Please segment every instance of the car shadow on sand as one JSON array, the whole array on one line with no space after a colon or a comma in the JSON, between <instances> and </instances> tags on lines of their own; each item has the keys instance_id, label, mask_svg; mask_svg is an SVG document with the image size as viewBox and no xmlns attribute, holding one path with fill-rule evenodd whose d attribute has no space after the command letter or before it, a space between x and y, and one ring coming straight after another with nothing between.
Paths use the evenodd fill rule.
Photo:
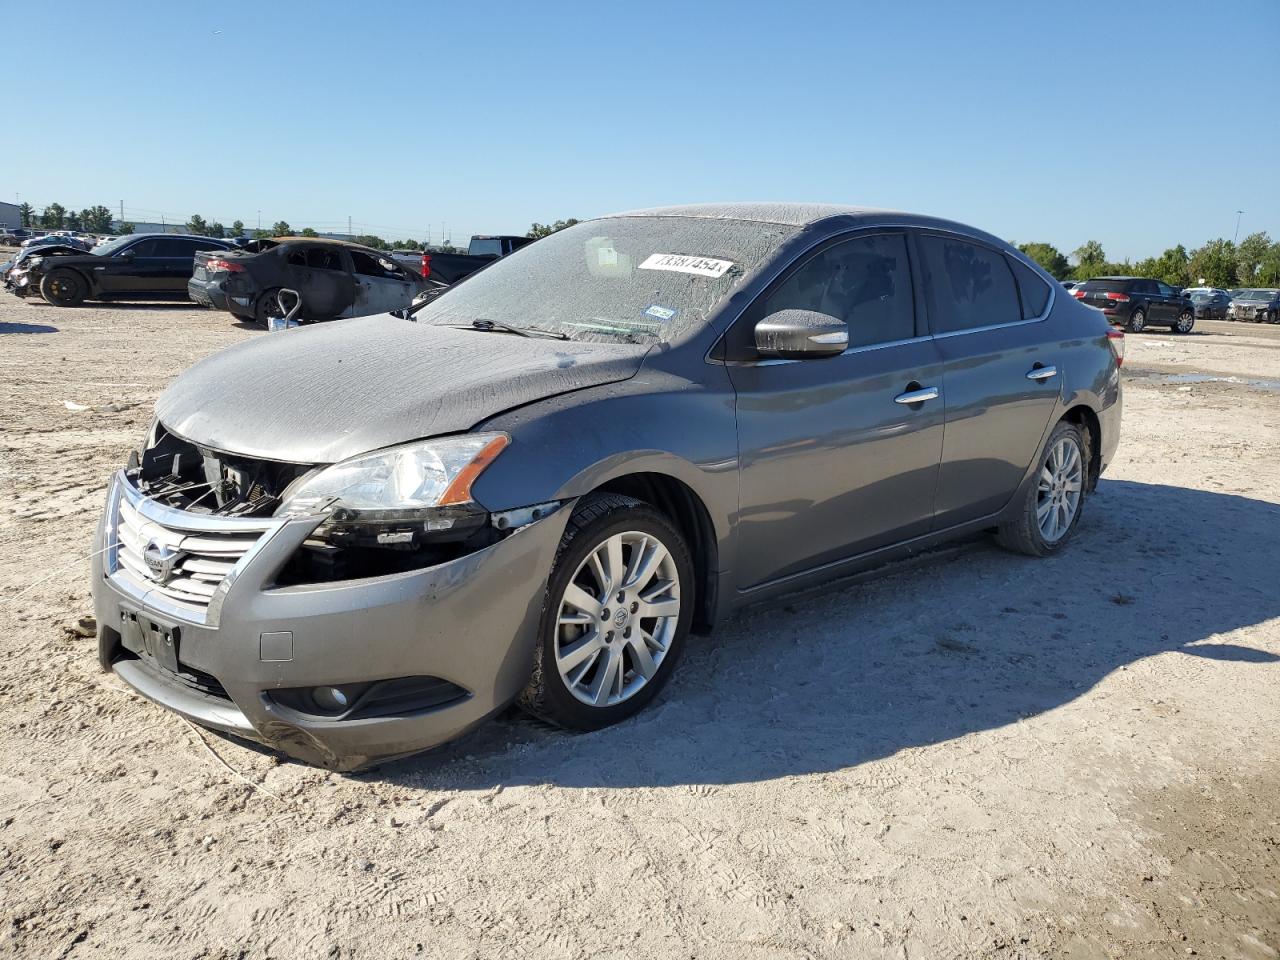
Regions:
<instances>
[{"instance_id":1,"label":"car shadow on sand","mask_svg":"<svg viewBox=\"0 0 1280 960\"><path fill-rule=\"evenodd\" d=\"M658 699L630 721L586 735L554 730L511 711L455 744L355 775L415 787L482 789L500 784L549 783L570 787L618 787L737 783L841 770L898 752L1016 723L1069 703L1114 672L1149 657L1166 657L1160 669L1187 670L1181 659L1192 657L1273 669L1280 656L1223 640L1219 635L1280 616L1280 505L1239 496L1156 484L1104 480L1086 508L1076 540L1058 556L1042 560L1011 555L985 540L939 561L856 586L833 586L817 594L738 615L711 637L694 637L672 681Z\"/></svg>"},{"instance_id":2,"label":"car shadow on sand","mask_svg":"<svg viewBox=\"0 0 1280 960\"><path fill-rule=\"evenodd\" d=\"M37 334L58 332L58 328L52 325L44 324L9 322L0 322L0 335L11 334Z\"/></svg>"}]
</instances>

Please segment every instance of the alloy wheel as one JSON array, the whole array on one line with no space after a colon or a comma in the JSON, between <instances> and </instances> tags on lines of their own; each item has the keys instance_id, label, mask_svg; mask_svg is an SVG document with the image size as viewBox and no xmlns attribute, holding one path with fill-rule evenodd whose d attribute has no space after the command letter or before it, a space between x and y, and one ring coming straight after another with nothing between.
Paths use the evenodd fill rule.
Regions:
<instances>
[{"instance_id":1,"label":"alloy wheel","mask_svg":"<svg viewBox=\"0 0 1280 960\"><path fill-rule=\"evenodd\" d=\"M1066 535L1079 509L1083 488L1083 459L1078 443L1070 436L1059 439L1053 447L1041 471L1038 483L1036 517L1041 534L1048 543L1055 543Z\"/></svg>"},{"instance_id":2,"label":"alloy wheel","mask_svg":"<svg viewBox=\"0 0 1280 960\"><path fill-rule=\"evenodd\" d=\"M632 697L653 678L675 639L681 609L680 580L676 561L666 546L652 534L633 531L615 534L598 544L579 565L560 599L554 643L555 664L567 690L580 702L595 707L613 706Z\"/></svg>"},{"instance_id":3,"label":"alloy wheel","mask_svg":"<svg viewBox=\"0 0 1280 960\"><path fill-rule=\"evenodd\" d=\"M1194 317L1190 311L1185 311L1179 317L1177 323L1177 332L1184 333L1190 332L1194 325Z\"/></svg>"}]
</instances>

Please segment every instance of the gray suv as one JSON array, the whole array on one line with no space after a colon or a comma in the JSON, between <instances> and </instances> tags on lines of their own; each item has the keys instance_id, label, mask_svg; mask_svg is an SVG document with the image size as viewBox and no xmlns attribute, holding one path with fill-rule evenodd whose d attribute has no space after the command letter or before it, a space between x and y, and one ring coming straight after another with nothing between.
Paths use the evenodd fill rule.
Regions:
<instances>
[{"instance_id":1,"label":"gray suv","mask_svg":"<svg viewBox=\"0 0 1280 960\"><path fill-rule=\"evenodd\" d=\"M981 530L1021 553L1042 557L1064 548L1118 442L1124 333L1072 298L1018 250L979 230L930 217L809 204L726 204L644 210L585 222L533 243L435 298L394 314L277 333L238 345L195 364L160 397L150 435L110 484L92 579L102 665L156 703L209 727L264 743L305 761L346 771L458 737L512 702L560 726L592 730L634 714L673 676L691 631L706 631L744 605L849 575Z\"/></svg>"}]
</instances>

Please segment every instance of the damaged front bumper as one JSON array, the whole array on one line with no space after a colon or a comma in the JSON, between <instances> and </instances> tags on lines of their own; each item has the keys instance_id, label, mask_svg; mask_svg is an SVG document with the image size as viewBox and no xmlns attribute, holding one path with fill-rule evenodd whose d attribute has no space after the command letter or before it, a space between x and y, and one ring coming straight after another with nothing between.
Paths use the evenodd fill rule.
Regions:
<instances>
[{"instance_id":1,"label":"damaged front bumper","mask_svg":"<svg viewBox=\"0 0 1280 960\"><path fill-rule=\"evenodd\" d=\"M350 770L438 745L459 736L511 702L528 681L547 578L570 511L561 508L478 551L424 569L372 578L291 586L275 586L274 578L324 518L319 517L236 520L175 510L145 498L121 472L113 479L97 537L92 583L101 663L145 697L202 725L265 744L305 762L336 770ZM176 599L167 586L164 547L175 535L184 544L251 542L205 604ZM332 689L362 691L350 707L324 716L307 706L306 691ZM126 514L131 547L125 549L120 533ZM160 570L157 580L148 575L153 559ZM138 531L149 541L139 553ZM137 558L149 554L145 570Z\"/></svg>"},{"instance_id":2,"label":"damaged front bumper","mask_svg":"<svg viewBox=\"0 0 1280 960\"><path fill-rule=\"evenodd\" d=\"M31 280L28 270L10 270L4 280L5 288L16 295L22 297L28 297L31 292Z\"/></svg>"}]
</instances>

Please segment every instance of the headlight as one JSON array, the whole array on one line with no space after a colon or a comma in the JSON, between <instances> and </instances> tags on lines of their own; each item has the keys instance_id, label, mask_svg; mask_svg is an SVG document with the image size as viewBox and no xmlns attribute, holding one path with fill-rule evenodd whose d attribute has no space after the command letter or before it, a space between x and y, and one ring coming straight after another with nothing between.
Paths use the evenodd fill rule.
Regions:
<instances>
[{"instance_id":1,"label":"headlight","mask_svg":"<svg viewBox=\"0 0 1280 960\"><path fill-rule=\"evenodd\" d=\"M472 505L471 485L481 473L511 442L506 433L482 433L432 440L366 454L323 469L290 490L276 515L330 512L330 524L365 527L409 524L406 529L423 531L450 530L461 515L483 513Z\"/></svg>"},{"instance_id":2,"label":"headlight","mask_svg":"<svg viewBox=\"0 0 1280 960\"><path fill-rule=\"evenodd\" d=\"M24 260L22 266L27 269L41 265L43 262L44 257L32 257Z\"/></svg>"}]
</instances>

